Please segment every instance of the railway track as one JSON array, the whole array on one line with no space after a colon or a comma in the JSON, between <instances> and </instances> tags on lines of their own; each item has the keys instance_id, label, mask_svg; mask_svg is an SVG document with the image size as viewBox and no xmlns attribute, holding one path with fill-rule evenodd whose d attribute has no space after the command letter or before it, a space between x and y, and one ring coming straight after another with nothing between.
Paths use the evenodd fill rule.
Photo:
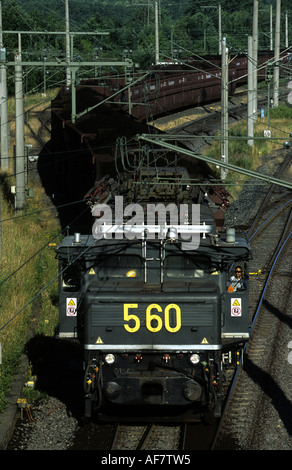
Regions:
<instances>
[{"instance_id":1,"label":"railway track","mask_svg":"<svg viewBox=\"0 0 292 470\"><path fill-rule=\"evenodd\" d=\"M241 365L234 380L213 446L214 449L260 449L263 444L266 449L270 449L269 445L274 446L278 449L283 448L283 442L288 442L291 427L278 411L288 403L284 391L291 383L291 370L283 365L287 359L287 352L285 357L285 337L287 348L291 323L289 317L289 303L291 299L291 267L286 261L291 258L292 247L291 240L292 219L291 214L292 201L291 192L272 186L260 206L249 231L254 257L251 263L254 279L250 282L251 314L251 329L252 337L245 349ZM263 408L269 409L269 416L272 420L272 428L277 429L275 424L281 422L282 444L274 433L268 442L267 437L269 426L263 417ZM289 172L285 171L291 163L291 151L278 171L278 177L289 180ZM274 363L278 363L281 356L281 366L277 368ZM284 366L285 371L281 378L281 371ZM285 448L292 448L290 442Z\"/></svg>"},{"instance_id":2,"label":"railway track","mask_svg":"<svg viewBox=\"0 0 292 470\"><path fill-rule=\"evenodd\" d=\"M214 106L214 103L213 106L204 107L206 114L191 122L187 122L178 126L173 128L170 133L173 134L178 134L188 136L201 136L200 140L194 138L193 146L193 150L196 151L202 150L203 146L210 145L213 141L213 137L215 133L220 131L221 127L221 105ZM243 91L237 96L232 97L229 101L228 118L230 124L240 120L247 118L247 105L244 101L244 98L248 93ZM265 108L267 105L267 94L264 90L258 100L258 106ZM280 93L280 99L286 99L286 90Z\"/></svg>"},{"instance_id":3,"label":"railway track","mask_svg":"<svg viewBox=\"0 0 292 470\"><path fill-rule=\"evenodd\" d=\"M129 426L117 424L114 431L110 445L110 450L161 450L162 448L165 450L182 450L184 445L185 425L164 425L153 423L151 423L145 426Z\"/></svg>"},{"instance_id":4,"label":"railway track","mask_svg":"<svg viewBox=\"0 0 292 470\"><path fill-rule=\"evenodd\" d=\"M27 110L26 114L27 116L26 120L26 124L32 137L35 142L33 146L33 150L32 150L34 154L38 154L41 149L45 147L47 143L51 136L50 118L50 105L45 108L41 110L36 110L37 106L34 106L28 110ZM30 122L32 119L38 122L32 126Z\"/></svg>"}]
</instances>

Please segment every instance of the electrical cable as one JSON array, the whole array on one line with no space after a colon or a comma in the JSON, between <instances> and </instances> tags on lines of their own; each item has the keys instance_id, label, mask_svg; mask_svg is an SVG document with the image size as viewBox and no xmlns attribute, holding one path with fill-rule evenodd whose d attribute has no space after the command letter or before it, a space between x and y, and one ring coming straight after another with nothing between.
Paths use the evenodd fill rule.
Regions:
<instances>
[{"instance_id":1,"label":"electrical cable","mask_svg":"<svg viewBox=\"0 0 292 470\"><path fill-rule=\"evenodd\" d=\"M27 264L36 256L48 246L57 239L65 232L68 231L69 227L79 219L89 208L90 207L85 207L87 208L78 215L78 216L73 219L69 225L68 225L54 237L52 238L42 247L29 258L20 266L15 270L8 276L3 280L0 283L0 287Z\"/></svg>"},{"instance_id":2,"label":"electrical cable","mask_svg":"<svg viewBox=\"0 0 292 470\"><path fill-rule=\"evenodd\" d=\"M46 285L17 312L4 324L0 327L0 331L1 331L9 325L15 318L33 302L41 294L57 279L74 263L89 250L93 247L97 240L93 240L95 241L85 249L74 258L68 265L49 281Z\"/></svg>"},{"instance_id":3,"label":"electrical cable","mask_svg":"<svg viewBox=\"0 0 292 470\"><path fill-rule=\"evenodd\" d=\"M86 199L82 199L82 200L75 201L68 203L63 204L58 206L54 206L46 209L42 209L32 212L25 214L23 214L0 220L0 224L4 222L5 222L34 215L52 210L60 209L61 208L66 207L77 204L86 202Z\"/></svg>"}]
</instances>

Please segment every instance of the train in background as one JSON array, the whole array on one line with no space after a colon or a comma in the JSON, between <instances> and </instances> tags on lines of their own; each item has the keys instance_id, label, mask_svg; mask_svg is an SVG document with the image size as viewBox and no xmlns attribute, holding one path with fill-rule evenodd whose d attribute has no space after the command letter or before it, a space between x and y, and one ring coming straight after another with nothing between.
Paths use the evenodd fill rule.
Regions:
<instances>
[{"instance_id":1,"label":"train in background","mask_svg":"<svg viewBox=\"0 0 292 470\"><path fill-rule=\"evenodd\" d=\"M117 74L110 77L101 77L97 89L106 99L115 94L112 101L119 104L121 108L139 119L151 121L155 117L193 106L203 106L208 103L220 100L221 96L221 56L210 55L200 58L191 57L180 62L174 63L167 62L150 67L147 76L139 82L139 73L121 77ZM237 88L248 83L248 59L246 54L230 55L228 69L229 96L233 96ZM267 51L258 53L258 82L266 79L266 67L273 58L273 52ZM280 57L280 66L287 63L289 54L286 50ZM117 94L120 89L124 91ZM145 73L140 75L144 77ZM133 86L130 84L134 81Z\"/></svg>"}]
</instances>

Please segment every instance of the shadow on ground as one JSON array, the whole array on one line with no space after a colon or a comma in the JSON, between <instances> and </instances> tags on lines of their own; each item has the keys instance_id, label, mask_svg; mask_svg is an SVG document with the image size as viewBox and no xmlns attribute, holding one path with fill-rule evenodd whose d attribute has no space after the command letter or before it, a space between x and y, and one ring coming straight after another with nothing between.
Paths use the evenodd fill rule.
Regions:
<instances>
[{"instance_id":1,"label":"shadow on ground","mask_svg":"<svg viewBox=\"0 0 292 470\"><path fill-rule=\"evenodd\" d=\"M38 335L28 341L25 351L32 367L32 374L37 376L36 387L39 391L55 397L64 403L70 413L77 418L81 417L83 413L83 404L84 400L83 387L83 374L82 351L80 346L77 342Z\"/></svg>"}]
</instances>

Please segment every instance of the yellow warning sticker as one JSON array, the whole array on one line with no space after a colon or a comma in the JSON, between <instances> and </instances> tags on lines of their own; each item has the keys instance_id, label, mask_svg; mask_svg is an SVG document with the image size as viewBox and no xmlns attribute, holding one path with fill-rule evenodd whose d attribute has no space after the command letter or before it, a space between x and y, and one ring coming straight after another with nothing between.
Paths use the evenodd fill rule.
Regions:
<instances>
[{"instance_id":1,"label":"yellow warning sticker","mask_svg":"<svg viewBox=\"0 0 292 470\"><path fill-rule=\"evenodd\" d=\"M97 338L95 345L96 344L104 344L100 336Z\"/></svg>"},{"instance_id":2,"label":"yellow warning sticker","mask_svg":"<svg viewBox=\"0 0 292 470\"><path fill-rule=\"evenodd\" d=\"M67 298L66 301L66 316L72 316L70 317L77 316L77 298Z\"/></svg>"},{"instance_id":3,"label":"yellow warning sticker","mask_svg":"<svg viewBox=\"0 0 292 470\"><path fill-rule=\"evenodd\" d=\"M91 268L89 272L89 275L95 275L95 272L93 268Z\"/></svg>"},{"instance_id":4,"label":"yellow warning sticker","mask_svg":"<svg viewBox=\"0 0 292 470\"><path fill-rule=\"evenodd\" d=\"M241 317L242 313L242 305L241 298L231 298L231 316L234 317Z\"/></svg>"},{"instance_id":5,"label":"yellow warning sticker","mask_svg":"<svg viewBox=\"0 0 292 470\"><path fill-rule=\"evenodd\" d=\"M201 340L201 344L209 344L206 338L204 337L202 341Z\"/></svg>"}]
</instances>

